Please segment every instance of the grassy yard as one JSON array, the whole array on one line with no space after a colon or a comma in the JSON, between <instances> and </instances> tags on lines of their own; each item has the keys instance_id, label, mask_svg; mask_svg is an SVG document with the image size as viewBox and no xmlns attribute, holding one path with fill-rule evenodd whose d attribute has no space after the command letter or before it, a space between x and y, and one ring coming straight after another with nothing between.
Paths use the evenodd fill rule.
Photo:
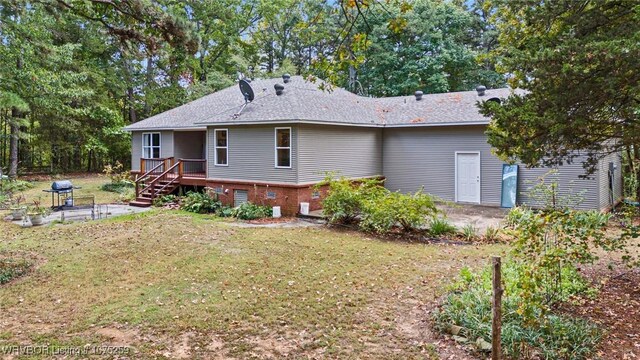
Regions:
<instances>
[{"instance_id":1,"label":"grassy yard","mask_svg":"<svg viewBox=\"0 0 640 360\"><path fill-rule=\"evenodd\" d=\"M135 352L134 358L209 358L213 357L262 358L277 357L436 358L439 351L453 351L430 341L425 307L437 298L463 265L477 266L505 248L497 245L473 246L444 246L382 241L356 233L331 230L323 227L303 228L239 228L211 217L156 210L148 213L100 221L22 229L5 222L0 222L0 254L24 254L37 259L38 266L30 275L0 287L0 345L35 344L82 346L86 344L109 344L130 346ZM97 181L74 181L87 190L97 188Z\"/></svg>"},{"instance_id":2,"label":"grassy yard","mask_svg":"<svg viewBox=\"0 0 640 360\"><path fill-rule=\"evenodd\" d=\"M87 176L75 177L71 180L74 186L80 187L82 188L75 191L75 195L95 195L95 199L96 203L114 203L118 201L119 195L116 193L103 191L99 188L103 185L110 182L109 177L92 174L88 174ZM34 186L30 189L23 192L28 205L34 200L40 199L43 205L50 205L52 195L41 190L50 189L53 180L33 181L32 183Z\"/></svg>"}]
</instances>

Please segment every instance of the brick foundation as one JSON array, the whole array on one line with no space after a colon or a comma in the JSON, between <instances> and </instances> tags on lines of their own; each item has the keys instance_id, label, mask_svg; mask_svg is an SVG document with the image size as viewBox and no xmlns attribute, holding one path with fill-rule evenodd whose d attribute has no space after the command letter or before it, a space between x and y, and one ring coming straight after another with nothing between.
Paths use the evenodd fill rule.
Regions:
<instances>
[{"instance_id":1,"label":"brick foundation","mask_svg":"<svg viewBox=\"0 0 640 360\"><path fill-rule=\"evenodd\" d=\"M255 204L270 206L280 206L282 215L285 216L294 216L299 213L301 201L310 203L310 211L321 209L321 200L326 193L328 187L324 186L315 194L314 185L267 184L263 183L236 182L219 180L206 180L206 186L212 189L222 189L222 193L218 193L218 197L224 205L234 206L234 190L245 190L248 194L248 201ZM275 195L275 198L270 198L269 195Z\"/></svg>"}]
</instances>

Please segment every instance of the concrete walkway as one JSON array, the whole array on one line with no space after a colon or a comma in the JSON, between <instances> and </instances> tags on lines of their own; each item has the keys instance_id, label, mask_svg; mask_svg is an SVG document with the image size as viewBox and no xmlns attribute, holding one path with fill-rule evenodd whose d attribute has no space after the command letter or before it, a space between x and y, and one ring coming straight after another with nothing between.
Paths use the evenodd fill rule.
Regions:
<instances>
[{"instance_id":1,"label":"concrete walkway","mask_svg":"<svg viewBox=\"0 0 640 360\"><path fill-rule=\"evenodd\" d=\"M138 213L147 211L151 208L143 208L117 204L98 204L91 208L68 209L54 212L45 218L42 225L46 225L56 221L84 221L105 219L111 217ZM28 227L33 225L26 219L11 221L18 226Z\"/></svg>"},{"instance_id":2,"label":"concrete walkway","mask_svg":"<svg viewBox=\"0 0 640 360\"><path fill-rule=\"evenodd\" d=\"M462 205L456 204L451 206L445 205L439 205L438 208L443 211L448 221L459 229L465 226L470 225L476 228L477 232L480 234L484 233L488 227L492 227L497 228L501 227L503 220L510 209L503 209L505 208L466 204Z\"/></svg>"},{"instance_id":3,"label":"concrete walkway","mask_svg":"<svg viewBox=\"0 0 640 360\"><path fill-rule=\"evenodd\" d=\"M479 234L484 233L488 227L492 227L496 228L501 227L502 222L509 210L497 207L466 204L455 204L453 205L438 205L438 209L442 211L448 221L459 229L465 226L470 225L474 227ZM304 216L300 215L301 218L320 219L324 218L322 210L315 210Z\"/></svg>"}]
</instances>

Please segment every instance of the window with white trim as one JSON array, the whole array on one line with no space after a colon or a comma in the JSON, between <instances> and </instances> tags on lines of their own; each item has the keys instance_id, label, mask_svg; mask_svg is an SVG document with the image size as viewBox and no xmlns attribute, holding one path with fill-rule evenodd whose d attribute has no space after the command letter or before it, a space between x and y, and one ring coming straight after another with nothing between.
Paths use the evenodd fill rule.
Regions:
<instances>
[{"instance_id":1,"label":"window with white trim","mask_svg":"<svg viewBox=\"0 0 640 360\"><path fill-rule=\"evenodd\" d=\"M215 165L220 166L228 166L228 129L214 129L215 143Z\"/></svg>"},{"instance_id":2,"label":"window with white trim","mask_svg":"<svg viewBox=\"0 0 640 360\"><path fill-rule=\"evenodd\" d=\"M277 168L291 168L291 128L275 128L275 164Z\"/></svg>"},{"instance_id":3,"label":"window with white trim","mask_svg":"<svg viewBox=\"0 0 640 360\"><path fill-rule=\"evenodd\" d=\"M142 151L143 157L148 159L153 158L160 158L161 151L160 142L160 133L142 133Z\"/></svg>"}]
</instances>

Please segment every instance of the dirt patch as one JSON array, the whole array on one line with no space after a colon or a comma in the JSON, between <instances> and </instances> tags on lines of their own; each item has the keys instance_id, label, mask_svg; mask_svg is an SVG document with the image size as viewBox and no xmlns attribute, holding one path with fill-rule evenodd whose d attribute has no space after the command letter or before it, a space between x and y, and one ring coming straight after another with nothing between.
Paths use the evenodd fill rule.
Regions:
<instances>
[{"instance_id":1,"label":"dirt patch","mask_svg":"<svg viewBox=\"0 0 640 360\"><path fill-rule=\"evenodd\" d=\"M471 360L476 358L468 353L468 349L449 338L440 334L434 330L433 323L431 319L431 313L434 308L433 304L414 304L409 311L402 313L396 321L398 330L416 346L418 346L427 359L450 359Z\"/></svg>"},{"instance_id":2,"label":"dirt patch","mask_svg":"<svg viewBox=\"0 0 640 360\"><path fill-rule=\"evenodd\" d=\"M128 329L112 327L105 327L99 329L95 331L95 334L107 340L109 345L118 346L131 346L137 342L139 337L138 331L134 329Z\"/></svg>"},{"instance_id":3,"label":"dirt patch","mask_svg":"<svg viewBox=\"0 0 640 360\"><path fill-rule=\"evenodd\" d=\"M314 221L297 218L265 218L261 219L242 221L243 220L228 223L229 225L238 227L243 228L294 228L309 227L320 226L324 223L319 223Z\"/></svg>"},{"instance_id":4,"label":"dirt patch","mask_svg":"<svg viewBox=\"0 0 640 360\"><path fill-rule=\"evenodd\" d=\"M606 332L598 349L598 355L607 359L619 359L624 360L640 358L640 269L630 270L621 267L614 270L609 270L603 267L597 267L584 270L584 275L596 285L600 287L600 292L594 300L586 299L577 305L564 305L562 311L580 317L585 318L597 324Z\"/></svg>"},{"instance_id":5,"label":"dirt patch","mask_svg":"<svg viewBox=\"0 0 640 360\"><path fill-rule=\"evenodd\" d=\"M248 340L249 343L254 346L253 350L250 352L254 355L260 358L277 359L288 356L297 349L296 345L291 343L284 338L266 337L254 337Z\"/></svg>"}]
</instances>

